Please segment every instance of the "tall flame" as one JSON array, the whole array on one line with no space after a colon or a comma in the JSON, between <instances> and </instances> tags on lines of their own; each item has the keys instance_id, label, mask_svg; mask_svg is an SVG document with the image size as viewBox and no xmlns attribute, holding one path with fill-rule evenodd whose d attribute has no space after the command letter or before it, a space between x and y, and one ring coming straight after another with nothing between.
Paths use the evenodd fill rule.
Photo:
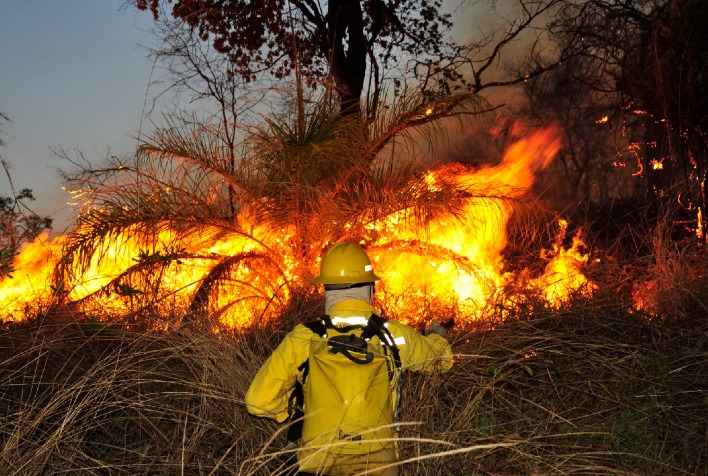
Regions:
<instances>
[{"instance_id":1,"label":"tall flame","mask_svg":"<svg viewBox=\"0 0 708 476\"><path fill-rule=\"evenodd\" d=\"M397 220L394 226L389 226L373 252L386 292L398 298L391 305L397 313L410 316L419 315L426 302L434 301L459 309L463 314L473 317L480 317L489 301L496 298L500 291L514 277L505 271L501 253L507 245L507 225L513 209L510 200L521 196L535 181L535 174L549 165L561 146L557 127L546 127L509 146L500 164L473 170L463 168L457 164L449 165L429 173L425 182L432 187L443 178L452 179L467 189L475 191L463 206L461 215L441 218L431 225L423 240L415 231L415 224L408 220ZM558 262L575 261L576 255L558 253L556 259L548 265L556 276L555 291L546 294L551 302L557 303L572 290L583 284L575 275L576 265L563 265ZM546 287L548 279L539 278L534 284L542 288ZM393 240L404 241L404 245L386 246ZM563 285L570 285L569 289L562 290Z\"/></svg>"},{"instance_id":2,"label":"tall flame","mask_svg":"<svg viewBox=\"0 0 708 476\"><path fill-rule=\"evenodd\" d=\"M289 246L295 230L250 226L247 212L238 217L242 229L249 233L233 234L220 238L195 236L185 239L167 226L163 232L142 241L127 231L108 243L104 243L69 290L53 289L50 282L64 242L63 236L48 242L46 235L24 247L15 262L16 275L0 279L0 300L3 304L2 320L19 320L27 317L26 308L59 295L75 309L101 319L133 309L143 313L148 305L165 318L198 309L227 325L239 327L256 319L277 315L289 302L292 287L300 285L316 272L317 263L302 263L303 258ZM469 192L448 215L438 217L429 224L419 223L414 215L403 209L369 225L375 239L367 244L367 249L382 280L376 294L378 301L389 312L410 323L423 319L432 304L454 310L471 319L481 317L487 307L515 277L505 269L501 253L507 245L507 225L513 210L512 200L523 195L534 182L537 172L547 167L561 147L558 128L546 127L509 146L500 164L474 169L451 163L426 173L419 186L433 192L445 181ZM581 243L577 237L570 251L557 246L547 252L548 263L542 276L528 281L551 305L558 305L574 291L592 289L580 270L585 258L578 250ZM164 261L157 276L147 264ZM220 261L216 257L231 257Z\"/></svg>"}]
</instances>

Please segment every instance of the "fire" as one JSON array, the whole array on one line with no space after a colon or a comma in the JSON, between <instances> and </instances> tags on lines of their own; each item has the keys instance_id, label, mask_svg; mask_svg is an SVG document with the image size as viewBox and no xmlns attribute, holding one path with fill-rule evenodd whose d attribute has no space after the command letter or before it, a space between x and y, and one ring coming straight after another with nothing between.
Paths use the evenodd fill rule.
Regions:
<instances>
[{"instance_id":1,"label":"fire","mask_svg":"<svg viewBox=\"0 0 708 476\"><path fill-rule=\"evenodd\" d=\"M449 217L435 221L422 239L416 232L416 222L393 215L381 227L384 232L372 251L385 295L395 297L386 303L396 314L404 316L420 316L420 312L431 300L458 309L462 314L475 318L482 317L488 303L499 296L500 290L516 278L505 270L501 254L507 244L506 228L513 209L505 198L518 198L534 183L535 173L549 165L561 146L557 129L549 126L513 144L506 152L500 164L477 170L467 170L456 164L450 165L429 173L424 180L431 187L435 187L437 182L444 178L455 180L466 188L477 191L484 190L487 195L474 194L464 205L460 217ZM580 270L586 259L578 250L582 242L577 238L571 250L563 250L561 246L555 246L544 276L529 282L530 286L538 288L550 303L558 305L574 291L585 287L587 281Z\"/></svg>"},{"instance_id":2,"label":"fire","mask_svg":"<svg viewBox=\"0 0 708 476\"><path fill-rule=\"evenodd\" d=\"M246 207L238 218L240 231L226 231L218 237L178 232L166 222L161 231L147 237L129 229L106 243L97 243L97 250L84 267L65 266L63 288L52 283L66 237L48 241L46 236L26 246L15 261L16 277L0 279L0 300L3 304L3 321L25 319L23 308L51 296L62 297L72 311L93 319L108 320L117 315L160 316L155 329L178 324L187 316L202 313L220 324L238 328L260 319L273 319L288 304L294 290L307 286L318 265L318 258L306 258L302 251L294 252L295 230L287 227L276 230L264 225L254 226ZM370 240L362 239L382 280L375 293L379 303L388 313L412 324L422 319L433 304L473 319L483 317L491 302L503 298L503 288L518 278L504 268L502 253L508 242L506 230L513 208L512 200L521 197L534 182L537 172L547 167L561 147L558 128L550 127L536 131L509 147L500 164L473 169L454 163L427 172L418 185L421 190L435 191L447 183L469 192L450 215L438 217L430 224L421 223L406 209L369 224ZM548 261L544 275L526 281L552 305L559 305L574 292L592 292L592 287L580 269L587 258L579 251L583 243L577 236L570 251L558 245L544 254ZM309 248L310 255L320 257L324 243Z\"/></svg>"},{"instance_id":3,"label":"fire","mask_svg":"<svg viewBox=\"0 0 708 476\"><path fill-rule=\"evenodd\" d=\"M591 293L596 289L596 285L588 281L581 269L583 264L587 262L588 256L581 251L585 244L580 235L573 236L572 245L567 251L560 244L567 228L567 222L560 220L561 232L559 243L554 244L552 250L544 254L549 260L543 275L537 279L533 280L534 285L539 289L543 290L544 297L551 304L557 307L565 301L570 293L577 291Z\"/></svg>"},{"instance_id":4,"label":"fire","mask_svg":"<svg viewBox=\"0 0 708 476\"><path fill-rule=\"evenodd\" d=\"M45 304L52 294L50 286L52 271L60 255L63 240L63 236L50 241L48 232L44 232L32 242L23 245L13 264L16 271L10 276L0 279L0 303L2 303L3 310L0 316L0 321L4 320L15 321L23 319L25 309Z\"/></svg>"},{"instance_id":5,"label":"fire","mask_svg":"<svg viewBox=\"0 0 708 476\"><path fill-rule=\"evenodd\" d=\"M699 207L697 211L697 217L696 236L699 242L703 241L705 235L704 228L702 209Z\"/></svg>"}]
</instances>

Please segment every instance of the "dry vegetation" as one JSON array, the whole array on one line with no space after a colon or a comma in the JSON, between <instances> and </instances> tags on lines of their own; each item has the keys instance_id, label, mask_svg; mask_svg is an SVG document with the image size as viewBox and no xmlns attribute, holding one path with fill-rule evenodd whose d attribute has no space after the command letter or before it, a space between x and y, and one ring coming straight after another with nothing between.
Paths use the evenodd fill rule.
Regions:
<instances>
[{"instance_id":1,"label":"dry vegetation","mask_svg":"<svg viewBox=\"0 0 708 476\"><path fill-rule=\"evenodd\" d=\"M679 252L676 246L664 245L651 264L637 261L629 265L606 261L589 270L603 284L593 299L579 299L562 309L552 310L536 304L516 311L503 323L479 323L454 329L450 336L457 357L454 370L442 376L429 377L410 373L405 378L405 408L402 441L402 474L418 475L527 474L706 474L707 438L708 327L706 317L708 286L698 266L706 261L703 249ZM4 330L0 335L0 405L0 474L279 474L284 469L278 453L284 444L283 428L272 422L248 416L241 401L254 372L294 322L310 317L320 304L305 301L295 306L278 327L215 335L194 326L166 334L93 323L52 323L49 316ZM648 280L652 278L660 317L627 311L627 268Z\"/></svg>"}]
</instances>

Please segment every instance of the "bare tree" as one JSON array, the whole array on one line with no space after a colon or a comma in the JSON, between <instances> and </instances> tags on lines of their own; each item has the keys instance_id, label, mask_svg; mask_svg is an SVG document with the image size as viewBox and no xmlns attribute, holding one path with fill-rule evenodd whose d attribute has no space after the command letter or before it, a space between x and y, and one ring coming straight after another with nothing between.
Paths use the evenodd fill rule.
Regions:
<instances>
[{"instance_id":1,"label":"bare tree","mask_svg":"<svg viewBox=\"0 0 708 476\"><path fill-rule=\"evenodd\" d=\"M5 121L10 121L10 117L1 110L0 111L0 120ZM4 142L2 138L2 129L0 129L0 146L4 146Z\"/></svg>"},{"instance_id":2,"label":"bare tree","mask_svg":"<svg viewBox=\"0 0 708 476\"><path fill-rule=\"evenodd\" d=\"M515 108L516 114L524 117L533 124L562 123L563 147L537 184L539 191L560 207L573 206L591 201L602 202L611 197L636 197L638 180L629 181L630 176L625 167L617 167L615 145L606 127L605 117L612 112L614 104L608 102L603 96L583 82L571 79L573 75L595 71L599 66L596 60L590 61L583 58L571 58L556 70L523 84L525 101Z\"/></svg>"},{"instance_id":3,"label":"bare tree","mask_svg":"<svg viewBox=\"0 0 708 476\"><path fill-rule=\"evenodd\" d=\"M220 152L212 158L220 163L214 164L228 174L234 173L238 167L239 146L244 137L242 125L264 109L264 100L274 88L263 85L257 88L248 86L240 76L232 74L232 66L228 57L218 54L211 46L190 33L184 22L166 20L159 23L157 33L163 40L160 48L150 51L169 74L169 82L159 84L162 88L154 99L154 103L171 93L174 98L186 98L186 103L178 100L175 110L165 114L159 129L169 136L169 129L179 128L185 125L198 126L213 139L212 147ZM229 197L231 219L237 214L236 193L229 183L226 187ZM187 156L192 151L183 151Z\"/></svg>"},{"instance_id":4,"label":"bare tree","mask_svg":"<svg viewBox=\"0 0 708 476\"><path fill-rule=\"evenodd\" d=\"M0 279L8 275L14 270L13 261L18 252L20 245L24 242L36 238L43 230L51 228L52 220L49 216L40 216L27 207L25 201L34 200L32 190L25 188L16 193L9 170L9 165L0 155L0 164L6 175L12 192L12 196L0 196ZM10 117L0 110L0 120L10 121ZM5 145L0 136L0 146Z\"/></svg>"},{"instance_id":5,"label":"bare tree","mask_svg":"<svg viewBox=\"0 0 708 476\"><path fill-rule=\"evenodd\" d=\"M589 86L613 106L612 113L608 115L607 123L621 138L617 141L625 148L617 152L620 157L634 157L638 174L646 178L648 196L666 197L673 200L680 196L687 208L696 205L706 210L706 174L708 170L708 45L708 13L702 0L601 0L590 2L568 2L562 5L550 29L560 47L597 64L597 68L570 72L573 79Z\"/></svg>"}]
</instances>

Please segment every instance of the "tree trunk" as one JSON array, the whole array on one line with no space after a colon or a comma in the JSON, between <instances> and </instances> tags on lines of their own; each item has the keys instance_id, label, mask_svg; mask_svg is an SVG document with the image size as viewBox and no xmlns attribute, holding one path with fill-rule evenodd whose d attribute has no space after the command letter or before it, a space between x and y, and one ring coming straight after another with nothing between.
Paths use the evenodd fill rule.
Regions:
<instances>
[{"instance_id":1,"label":"tree trunk","mask_svg":"<svg viewBox=\"0 0 708 476\"><path fill-rule=\"evenodd\" d=\"M340 109L345 114L361 114L360 100L363 89L366 67L366 43L364 29L362 6L360 0L330 0L327 15L330 71L340 98Z\"/></svg>"}]
</instances>

